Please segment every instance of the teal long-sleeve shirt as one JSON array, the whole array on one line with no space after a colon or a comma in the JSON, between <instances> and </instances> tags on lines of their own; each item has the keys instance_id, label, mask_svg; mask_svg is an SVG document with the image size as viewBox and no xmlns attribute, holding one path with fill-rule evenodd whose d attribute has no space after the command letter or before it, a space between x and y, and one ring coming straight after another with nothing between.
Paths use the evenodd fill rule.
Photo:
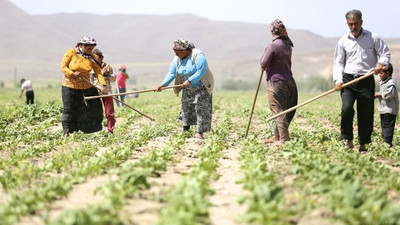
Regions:
<instances>
[{"instance_id":1,"label":"teal long-sleeve shirt","mask_svg":"<svg viewBox=\"0 0 400 225\"><path fill-rule=\"evenodd\" d=\"M191 82L189 87L196 87L202 85L201 80L205 74L207 69L207 61L203 53L201 53L196 56L195 62L191 61L192 55L191 53L187 58L183 59L179 59L179 65L177 68L177 61L175 60L172 61L169 71L162 83L163 86L167 86L175 79L176 75L182 76L184 83L187 79Z\"/></svg>"}]
</instances>

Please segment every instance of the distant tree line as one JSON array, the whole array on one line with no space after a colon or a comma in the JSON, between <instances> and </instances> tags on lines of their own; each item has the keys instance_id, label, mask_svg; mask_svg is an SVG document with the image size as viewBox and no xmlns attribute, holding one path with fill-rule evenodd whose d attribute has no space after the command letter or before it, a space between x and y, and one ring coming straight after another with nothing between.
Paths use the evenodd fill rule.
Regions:
<instances>
[{"instance_id":1,"label":"distant tree line","mask_svg":"<svg viewBox=\"0 0 400 225\"><path fill-rule=\"evenodd\" d=\"M324 92L329 90L333 88L334 86L332 79L328 79L320 77L315 76L311 76L305 80L298 81L296 80L297 85L299 93L300 92ZM221 87L222 90L229 90L236 91L234 90L247 91L256 90L257 86L257 82L250 82L242 80L237 80L229 79L224 81ZM265 86L264 79L262 85L260 86ZM262 88L264 87L260 87L260 89Z\"/></svg>"},{"instance_id":2,"label":"distant tree line","mask_svg":"<svg viewBox=\"0 0 400 225\"><path fill-rule=\"evenodd\" d=\"M221 87L221 89L225 90L240 91L238 90L244 91L255 90L257 84L253 82L249 82L242 80L237 80L229 79L225 81L224 81Z\"/></svg>"},{"instance_id":3,"label":"distant tree line","mask_svg":"<svg viewBox=\"0 0 400 225\"><path fill-rule=\"evenodd\" d=\"M315 76L311 76L307 78L302 80L296 80L297 87L299 92L312 93L320 93L328 91L334 88L335 84L331 78L326 78ZM238 80L228 79L222 84L221 88L222 90L243 91L255 91L257 87L257 82L250 82L242 80ZM376 82L375 89L377 91L379 91L379 82ZM400 87L400 80L395 80L397 87ZM261 86L265 85L264 80ZM260 87L261 91L263 87Z\"/></svg>"},{"instance_id":4,"label":"distant tree line","mask_svg":"<svg viewBox=\"0 0 400 225\"><path fill-rule=\"evenodd\" d=\"M325 78L317 76L311 76L304 80L298 81L297 80L297 85L299 92L312 92L310 93L319 92L325 92L334 88L334 83L332 79L333 78Z\"/></svg>"}]
</instances>

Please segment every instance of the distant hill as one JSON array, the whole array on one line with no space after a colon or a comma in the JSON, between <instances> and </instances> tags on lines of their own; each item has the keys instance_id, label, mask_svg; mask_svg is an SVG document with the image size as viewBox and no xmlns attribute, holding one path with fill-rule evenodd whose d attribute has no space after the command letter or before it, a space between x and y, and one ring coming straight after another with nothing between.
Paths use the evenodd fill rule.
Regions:
<instances>
[{"instance_id":1,"label":"distant hill","mask_svg":"<svg viewBox=\"0 0 400 225\"><path fill-rule=\"evenodd\" d=\"M217 80L217 86L226 79L249 80L256 80L259 75L259 58L266 45L272 39L266 24L257 24L233 22L217 22L188 14L166 16L130 15L115 14L106 16L89 14L60 14L33 16L21 10L6 0L0 0L0 80L11 80L16 72L17 78L25 77L44 80L48 79L61 80L60 62L66 50L75 46L76 42L83 36L89 34L97 38L98 46L105 54L105 61L109 62L116 69L120 63L126 64L130 73L137 78L139 84L148 85L155 85L161 82L174 55L171 48L173 40L180 37L185 37L193 41L198 48L204 51ZM294 43L293 72L300 78L305 75L330 76L333 52L337 39L327 38L306 30L294 30L289 28L288 33ZM395 43L400 43L400 40L391 40Z\"/></svg>"}]
</instances>

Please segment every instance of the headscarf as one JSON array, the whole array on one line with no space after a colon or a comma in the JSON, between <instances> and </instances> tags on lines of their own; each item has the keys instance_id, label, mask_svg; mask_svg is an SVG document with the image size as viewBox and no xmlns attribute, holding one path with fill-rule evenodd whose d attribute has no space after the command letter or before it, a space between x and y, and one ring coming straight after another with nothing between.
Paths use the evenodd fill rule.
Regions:
<instances>
[{"instance_id":1,"label":"headscarf","mask_svg":"<svg viewBox=\"0 0 400 225\"><path fill-rule=\"evenodd\" d=\"M82 37L78 43L83 44L96 45L97 43L94 37L93 37L89 35Z\"/></svg>"},{"instance_id":2,"label":"headscarf","mask_svg":"<svg viewBox=\"0 0 400 225\"><path fill-rule=\"evenodd\" d=\"M180 38L176 40L175 40L173 45L173 49L178 50L184 50L189 49L191 50L195 48L194 44L189 40L184 38Z\"/></svg>"},{"instance_id":3,"label":"headscarf","mask_svg":"<svg viewBox=\"0 0 400 225\"><path fill-rule=\"evenodd\" d=\"M294 46L292 42L288 36L285 26L281 20L277 19L270 24L270 30L272 34L272 41L274 41L277 39L281 39L291 46L293 47Z\"/></svg>"},{"instance_id":4,"label":"headscarf","mask_svg":"<svg viewBox=\"0 0 400 225\"><path fill-rule=\"evenodd\" d=\"M92 62L98 64L101 68L101 66L100 62L99 62L94 58L92 54L88 54L84 53L82 49L82 45L86 44L91 45L97 45L97 43L94 37L88 35L81 38L79 42L77 44L76 49L76 53L77 53L82 56L88 59Z\"/></svg>"},{"instance_id":5,"label":"headscarf","mask_svg":"<svg viewBox=\"0 0 400 225\"><path fill-rule=\"evenodd\" d=\"M97 48L93 49L92 53L96 55L100 58L103 59L104 57L104 56L101 50Z\"/></svg>"}]
</instances>

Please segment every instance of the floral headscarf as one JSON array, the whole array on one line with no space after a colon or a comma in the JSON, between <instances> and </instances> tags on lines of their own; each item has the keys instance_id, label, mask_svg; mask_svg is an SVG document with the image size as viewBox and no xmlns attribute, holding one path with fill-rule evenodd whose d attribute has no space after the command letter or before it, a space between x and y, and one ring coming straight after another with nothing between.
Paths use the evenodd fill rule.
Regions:
<instances>
[{"instance_id":1,"label":"floral headscarf","mask_svg":"<svg viewBox=\"0 0 400 225\"><path fill-rule=\"evenodd\" d=\"M99 63L95 58L94 58L92 54L89 53L89 54L84 53L82 49L82 45L86 44L91 45L97 45L97 43L94 37L90 36L86 36L82 37L75 47L76 53L88 59L92 62L97 64L101 67L100 61Z\"/></svg>"},{"instance_id":2,"label":"floral headscarf","mask_svg":"<svg viewBox=\"0 0 400 225\"><path fill-rule=\"evenodd\" d=\"M97 44L95 38L92 36L89 35L82 37L78 43L84 44L95 45Z\"/></svg>"},{"instance_id":3,"label":"floral headscarf","mask_svg":"<svg viewBox=\"0 0 400 225\"><path fill-rule=\"evenodd\" d=\"M292 42L288 36L285 26L281 20L277 19L270 24L270 32L271 30L273 40L271 41L275 41L277 39L281 39L291 46L293 47L294 46Z\"/></svg>"},{"instance_id":4,"label":"floral headscarf","mask_svg":"<svg viewBox=\"0 0 400 225\"><path fill-rule=\"evenodd\" d=\"M173 49L178 50L184 50L189 49L191 50L195 48L194 44L191 41L184 38L180 38L176 40L175 40L173 45Z\"/></svg>"}]
</instances>

